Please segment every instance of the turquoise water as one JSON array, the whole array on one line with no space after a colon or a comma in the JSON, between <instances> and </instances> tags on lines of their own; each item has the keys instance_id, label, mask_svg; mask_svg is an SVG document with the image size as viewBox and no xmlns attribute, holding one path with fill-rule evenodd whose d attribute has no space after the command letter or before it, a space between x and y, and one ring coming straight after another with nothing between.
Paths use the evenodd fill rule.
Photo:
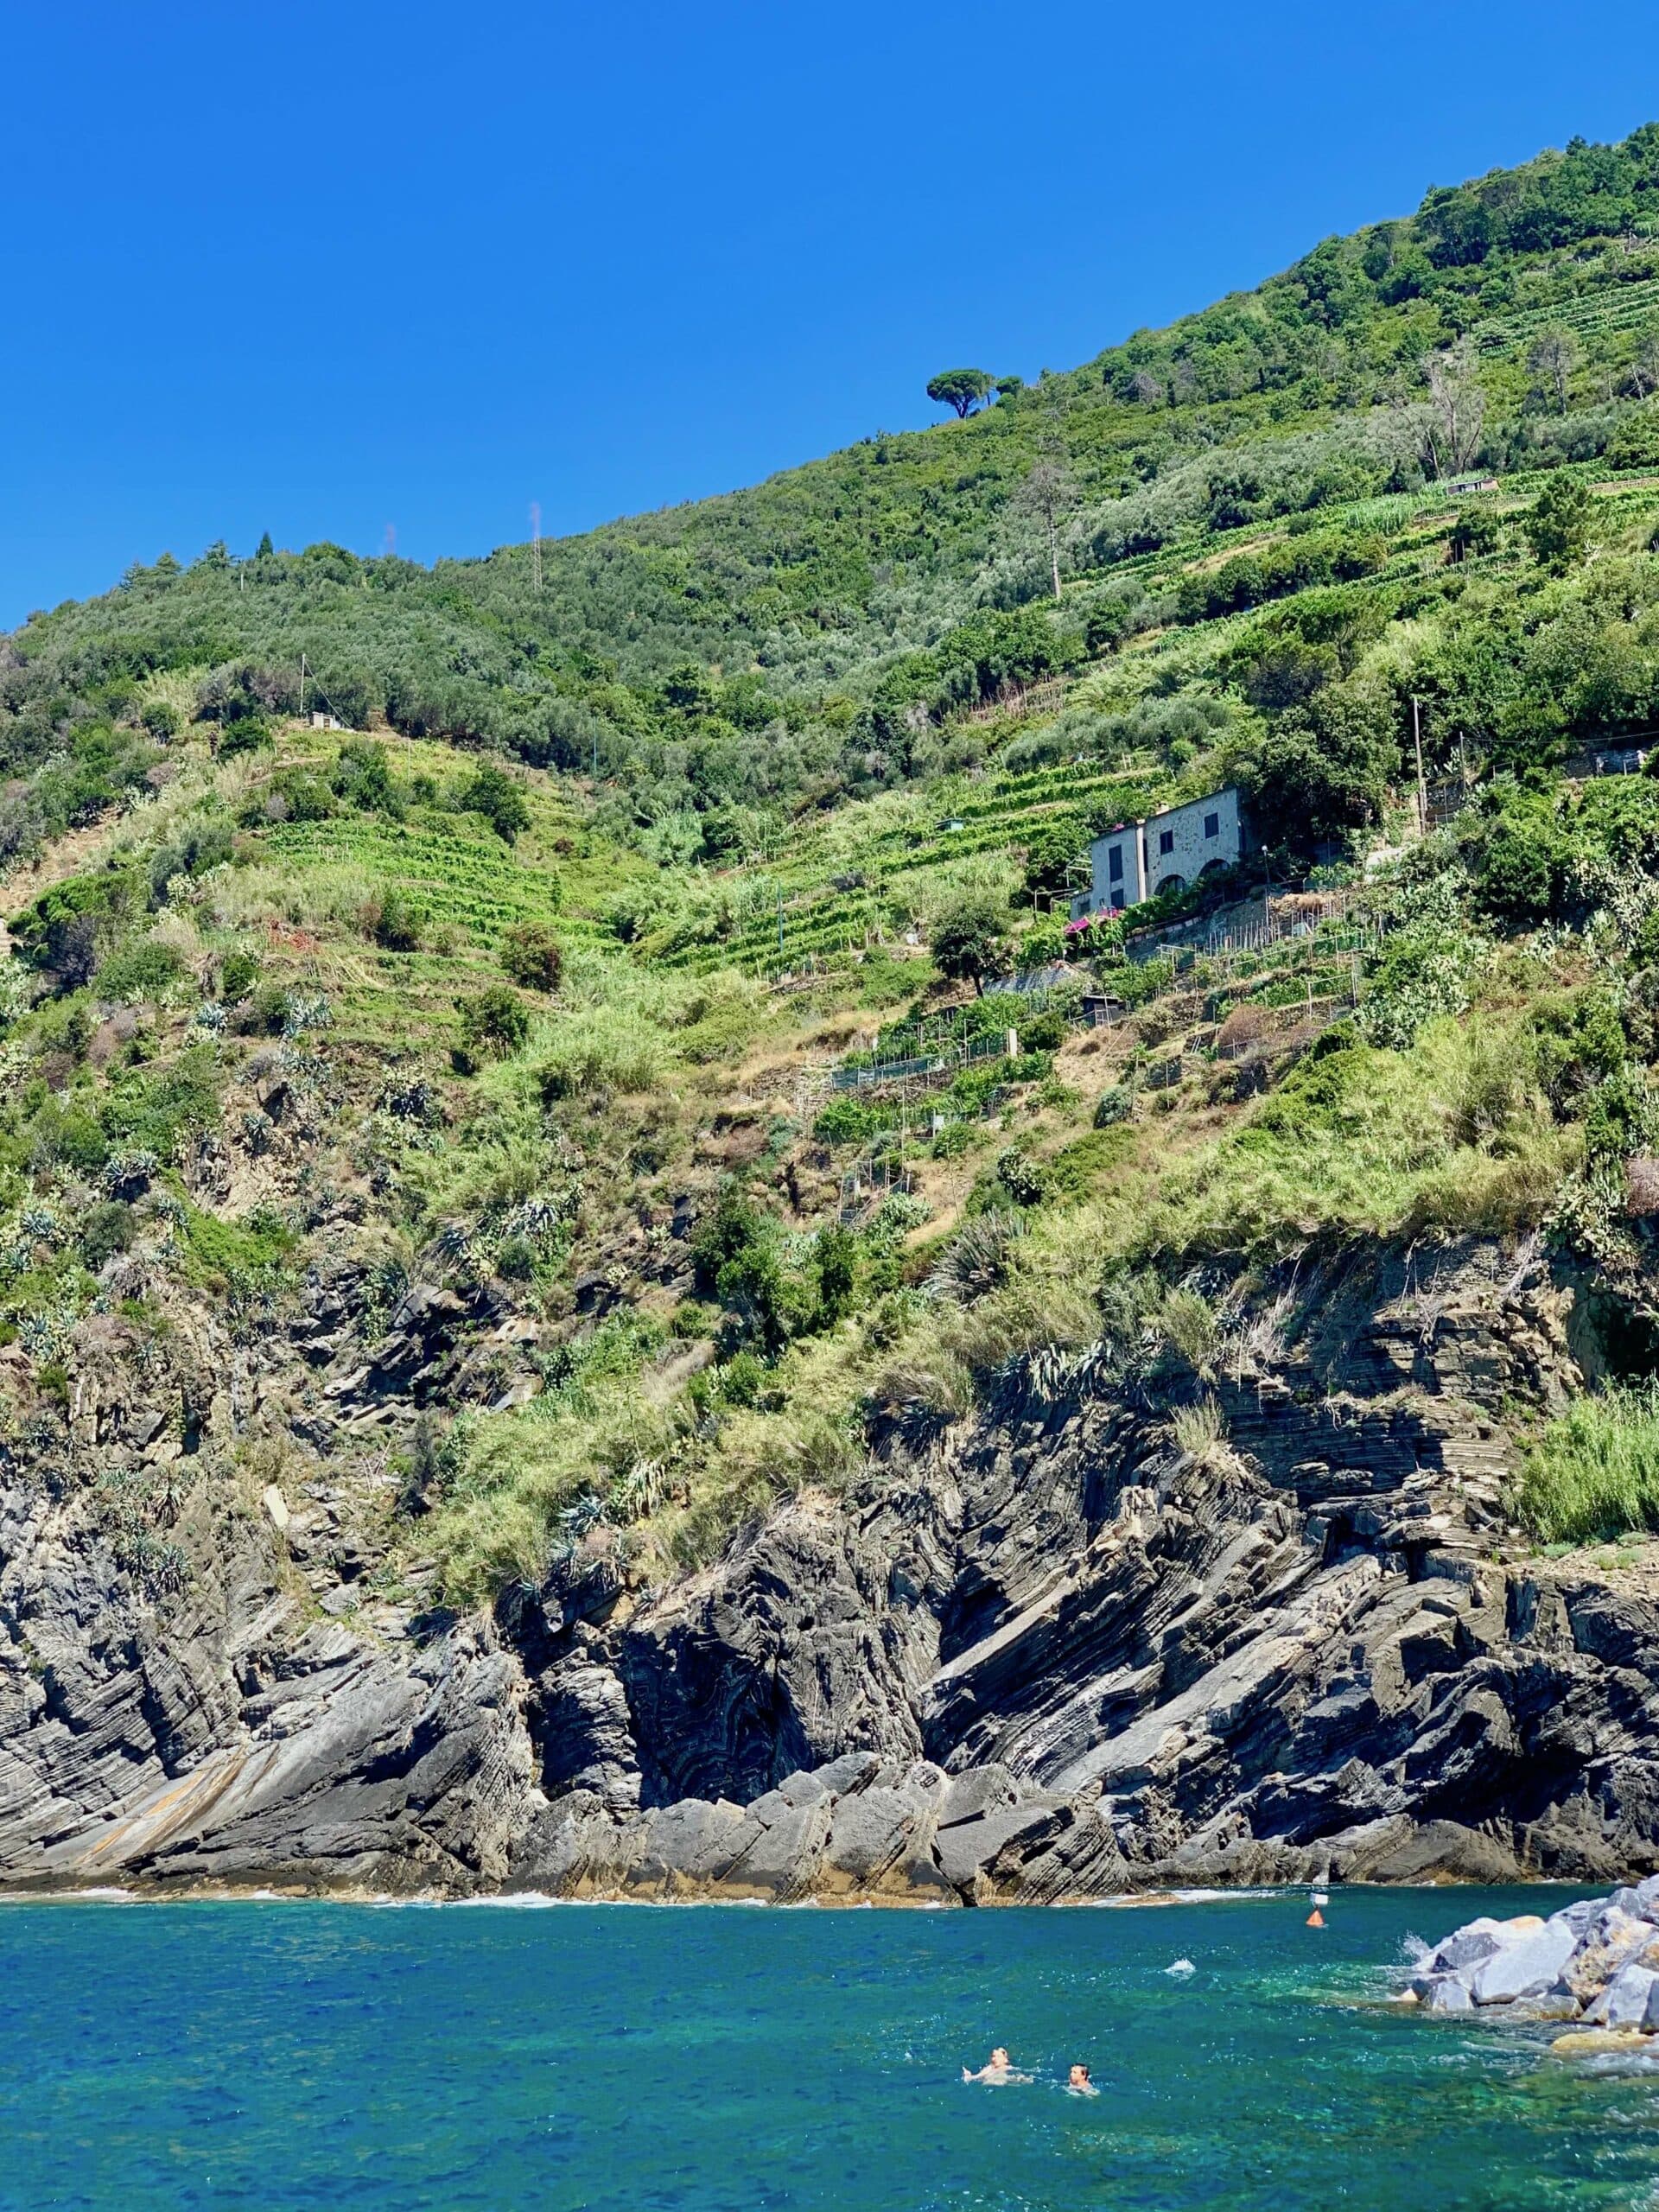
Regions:
<instances>
[{"instance_id":1,"label":"turquoise water","mask_svg":"<svg viewBox=\"0 0 1659 2212\"><path fill-rule=\"evenodd\" d=\"M1079 2208L1493 2209L1659 2204L1659 2074L1597 2072L1549 2057L1545 2037L1438 2024L1376 2009L1376 1963L1480 1910L1549 1910L1569 1892L1337 1892L1323 1933L1305 1928L1306 1897L1241 1898L1154 1909L946 1913L620 1908L397 1908L265 1903L13 1904L0 1911L0 2207L157 2212L222 2208L522 2212L750 2212L750 2208L1077 2212ZM1039 2077L1030 2088L964 2088L959 2074L996 2039ZM1104 2094L1085 2102L1058 2088L1071 2058L1088 2060ZM1163 1970L1183 1955L1198 1969L1183 1980Z\"/></svg>"}]
</instances>

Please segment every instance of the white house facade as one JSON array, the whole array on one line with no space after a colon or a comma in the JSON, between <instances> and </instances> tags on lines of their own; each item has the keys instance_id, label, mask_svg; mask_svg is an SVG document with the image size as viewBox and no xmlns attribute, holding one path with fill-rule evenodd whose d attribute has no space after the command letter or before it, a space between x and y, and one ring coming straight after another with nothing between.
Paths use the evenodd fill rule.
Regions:
<instances>
[{"instance_id":1,"label":"white house facade","mask_svg":"<svg viewBox=\"0 0 1659 2212\"><path fill-rule=\"evenodd\" d=\"M1115 826L1090 843L1090 888L1071 899L1073 919L1100 912L1116 912L1166 891L1184 889L1205 874L1238 861L1248 849L1246 824L1237 788L1229 786L1184 804L1160 810L1146 820Z\"/></svg>"}]
</instances>

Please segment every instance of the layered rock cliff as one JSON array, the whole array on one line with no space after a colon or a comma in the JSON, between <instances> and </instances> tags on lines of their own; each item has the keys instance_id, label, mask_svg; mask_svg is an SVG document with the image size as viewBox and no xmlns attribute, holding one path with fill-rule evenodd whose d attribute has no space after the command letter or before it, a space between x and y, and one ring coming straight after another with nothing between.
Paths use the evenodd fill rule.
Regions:
<instances>
[{"instance_id":1,"label":"layered rock cliff","mask_svg":"<svg viewBox=\"0 0 1659 2212\"><path fill-rule=\"evenodd\" d=\"M566 1893L1043 1900L1192 1883L1548 1874L1600 1878L1659 1866L1659 1575L1639 1547L1618 1562L1531 1558L1506 1528L1502 1496L1516 1407L1546 1405L1597 1356L1585 1286L1554 1281L1540 1254L1481 1246L1376 1259L1287 1287L1222 1347L1212 1372L1132 1376L1086 1362L1028 1363L982 1414L929 1437L873 1420L869 1465L849 1497L801 1494L704 1574L658 1592L633 1587L598 1533L486 1618L379 1604L339 1497L248 1497L219 1446L263 1418L257 1361L213 1340L176 1353L182 1413L159 1448L121 1392L118 1343L101 1393L91 1363L79 1382L67 1455L9 1469L0 1497L0 1876L11 1885L124 1880L480 1890L533 1885ZM163 1484L175 1498L167 1547L133 1538L121 1494Z\"/></svg>"}]
</instances>

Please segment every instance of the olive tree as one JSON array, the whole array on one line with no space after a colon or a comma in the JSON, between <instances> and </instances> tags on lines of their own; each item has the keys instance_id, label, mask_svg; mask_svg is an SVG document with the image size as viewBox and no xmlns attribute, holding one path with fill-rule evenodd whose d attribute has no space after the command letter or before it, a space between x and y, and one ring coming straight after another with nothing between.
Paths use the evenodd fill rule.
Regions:
<instances>
[{"instance_id":1,"label":"olive tree","mask_svg":"<svg viewBox=\"0 0 1659 2212\"><path fill-rule=\"evenodd\" d=\"M1001 912L989 899L969 895L955 899L935 917L929 935L930 952L942 973L956 980L972 981L976 994L982 994L986 978L1005 969L1010 955Z\"/></svg>"}]
</instances>

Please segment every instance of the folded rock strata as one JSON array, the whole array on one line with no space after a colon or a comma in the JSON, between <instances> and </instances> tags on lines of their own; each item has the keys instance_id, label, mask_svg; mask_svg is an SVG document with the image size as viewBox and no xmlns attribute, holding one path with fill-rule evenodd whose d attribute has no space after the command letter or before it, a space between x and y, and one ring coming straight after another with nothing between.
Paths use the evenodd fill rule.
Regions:
<instances>
[{"instance_id":1,"label":"folded rock strata","mask_svg":"<svg viewBox=\"0 0 1659 2212\"><path fill-rule=\"evenodd\" d=\"M1576 1381L1571 1294L1491 1246L1471 1245L1426 1264L1408 1255L1319 1290L1292 1350L1267 1329L1224 1373L1144 1389L1078 1370L1049 1387L1016 1374L1000 1406L931 1437L892 1425L851 1499L797 1497L703 1573L655 1594L635 1589L600 1535L485 1618L359 1603L364 1553L349 1529L275 1503L187 1503L172 1533L189 1569L170 1592L142 1570L96 1507L97 1452L116 1476L161 1446L92 1399L86 1472L48 1478L13 1466L0 1483L0 1878L7 1882L212 1881L483 1891L526 1884L574 1894L1042 1900L1212 1882L1560 1876L1611 1881L1659 1867L1659 1572L1528 1559L1504 1533L1505 1403L1547 1403ZM1181 1394L1214 1397L1223 1436L1198 1455L1177 1448L1168 1416ZM200 1450L235 1436L240 1385L201 1385Z\"/></svg>"}]
</instances>

